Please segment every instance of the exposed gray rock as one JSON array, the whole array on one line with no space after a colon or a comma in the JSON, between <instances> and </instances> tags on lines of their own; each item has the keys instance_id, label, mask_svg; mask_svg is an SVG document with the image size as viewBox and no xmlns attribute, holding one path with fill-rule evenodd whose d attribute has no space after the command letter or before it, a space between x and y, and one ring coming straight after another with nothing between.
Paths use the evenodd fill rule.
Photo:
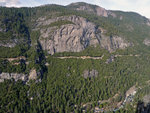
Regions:
<instances>
[{"instance_id":1,"label":"exposed gray rock","mask_svg":"<svg viewBox=\"0 0 150 113\"><path fill-rule=\"evenodd\" d=\"M88 5L83 5L85 6L81 6L77 8L76 9L76 10L83 11L93 12L93 9Z\"/></svg>"},{"instance_id":2,"label":"exposed gray rock","mask_svg":"<svg viewBox=\"0 0 150 113\"><path fill-rule=\"evenodd\" d=\"M47 62L44 64L47 66L49 66L49 63Z\"/></svg>"},{"instance_id":3,"label":"exposed gray rock","mask_svg":"<svg viewBox=\"0 0 150 113\"><path fill-rule=\"evenodd\" d=\"M11 48L16 46L16 44L15 43L11 43L3 44L5 43L0 43L0 46L6 47L10 47Z\"/></svg>"},{"instance_id":4,"label":"exposed gray rock","mask_svg":"<svg viewBox=\"0 0 150 113\"><path fill-rule=\"evenodd\" d=\"M37 73L35 69L32 69L30 72L29 76L29 80L36 80L37 78Z\"/></svg>"},{"instance_id":5,"label":"exposed gray rock","mask_svg":"<svg viewBox=\"0 0 150 113\"><path fill-rule=\"evenodd\" d=\"M37 80L38 76L42 75L41 74L41 73L36 71L35 69L32 69L29 74L28 76L28 74L18 73L6 73L4 72L0 73L0 82L2 82L6 79L7 80L14 79L16 81L21 80L25 82L28 82L30 80L36 80L36 82L40 82L42 80L40 78L38 79Z\"/></svg>"},{"instance_id":6,"label":"exposed gray rock","mask_svg":"<svg viewBox=\"0 0 150 113\"><path fill-rule=\"evenodd\" d=\"M106 9L105 11L105 9L101 7L97 7L96 9L96 13L99 17L100 16L108 17L108 13Z\"/></svg>"},{"instance_id":7,"label":"exposed gray rock","mask_svg":"<svg viewBox=\"0 0 150 113\"><path fill-rule=\"evenodd\" d=\"M98 45L106 49L111 52L114 51L119 48L122 49L127 48L125 47L131 46L131 43L129 43L122 38L117 36L111 37L104 36L102 31L96 27L96 25L88 21L84 18L77 16L74 15L70 16L64 16L46 20L44 21L38 21L39 25L38 23L37 28L43 26L48 25L56 21L63 20L67 20L72 22L75 24L69 24L60 26L59 28L55 26L56 27L50 27L44 28L40 30L41 34L40 38L39 40L43 49L43 50L47 50L49 54L53 54L52 55L57 52L78 52L83 51L86 47L90 46L94 46L95 47Z\"/></svg>"},{"instance_id":8,"label":"exposed gray rock","mask_svg":"<svg viewBox=\"0 0 150 113\"><path fill-rule=\"evenodd\" d=\"M102 16L107 17L108 15L107 10L106 10L103 8L98 6L94 6L86 3L82 3L78 2L80 3L73 3L69 5L69 6L75 10L81 11L85 11L91 13L99 15L97 16Z\"/></svg>"},{"instance_id":9,"label":"exposed gray rock","mask_svg":"<svg viewBox=\"0 0 150 113\"><path fill-rule=\"evenodd\" d=\"M6 47L10 47L11 48L16 46L16 42L12 41L8 41L10 42L0 42L0 46Z\"/></svg>"},{"instance_id":10,"label":"exposed gray rock","mask_svg":"<svg viewBox=\"0 0 150 113\"><path fill-rule=\"evenodd\" d=\"M145 39L143 42L145 45L150 46L150 39Z\"/></svg>"},{"instance_id":11,"label":"exposed gray rock","mask_svg":"<svg viewBox=\"0 0 150 113\"><path fill-rule=\"evenodd\" d=\"M23 81L27 81L28 79L28 75L27 74L23 74L19 73L21 74L15 73L6 73L2 72L0 75L0 82L2 82L6 79L15 79L15 81L22 80Z\"/></svg>"},{"instance_id":12,"label":"exposed gray rock","mask_svg":"<svg viewBox=\"0 0 150 113\"><path fill-rule=\"evenodd\" d=\"M85 78L97 77L98 75L98 71L93 69L90 71L91 70L86 70L84 71L82 76Z\"/></svg>"},{"instance_id":13,"label":"exposed gray rock","mask_svg":"<svg viewBox=\"0 0 150 113\"><path fill-rule=\"evenodd\" d=\"M4 79L0 79L0 83L5 81L4 80Z\"/></svg>"},{"instance_id":14,"label":"exposed gray rock","mask_svg":"<svg viewBox=\"0 0 150 113\"><path fill-rule=\"evenodd\" d=\"M135 95L137 93L137 89L135 85L133 86L126 91L126 97L130 96L131 95Z\"/></svg>"},{"instance_id":15,"label":"exposed gray rock","mask_svg":"<svg viewBox=\"0 0 150 113\"><path fill-rule=\"evenodd\" d=\"M128 25L127 23L126 28L129 32L135 31L134 30L134 29L132 25Z\"/></svg>"},{"instance_id":16,"label":"exposed gray rock","mask_svg":"<svg viewBox=\"0 0 150 113\"><path fill-rule=\"evenodd\" d=\"M70 75L70 73L67 73L66 76L69 77Z\"/></svg>"},{"instance_id":17,"label":"exposed gray rock","mask_svg":"<svg viewBox=\"0 0 150 113\"><path fill-rule=\"evenodd\" d=\"M90 5L90 4L78 2L79 3L73 3L69 5L69 7L75 10L80 11L84 11L90 13L95 14L99 16L108 17L110 15L114 17L116 17L116 14L111 11L109 11L99 6L94 5Z\"/></svg>"},{"instance_id":18,"label":"exposed gray rock","mask_svg":"<svg viewBox=\"0 0 150 113\"><path fill-rule=\"evenodd\" d=\"M119 16L121 17L118 19L123 20L123 16Z\"/></svg>"},{"instance_id":19,"label":"exposed gray rock","mask_svg":"<svg viewBox=\"0 0 150 113\"><path fill-rule=\"evenodd\" d=\"M100 43L101 47L102 47L106 49L110 52L112 52L116 50L117 49L125 49L127 47L132 46L132 43L126 41L122 38L117 36L111 37L106 36L102 35L101 38Z\"/></svg>"},{"instance_id":20,"label":"exposed gray rock","mask_svg":"<svg viewBox=\"0 0 150 113\"><path fill-rule=\"evenodd\" d=\"M113 16L111 17L116 18L118 16L116 14L111 11L109 11L107 10L108 15Z\"/></svg>"},{"instance_id":21,"label":"exposed gray rock","mask_svg":"<svg viewBox=\"0 0 150 113\"><path fill-rule=\"evenodd\" d=\"M147 106L149 103L150 105L150 93L149 95L145 95L143 98L144 105Z\"/></svg>"},{"instance_id":22,"label":"exposed gray rock","mask_svg":"<svg viewBox=\"0 0 150 113\"><path fill-rule=\"evenodd\" d=\"M149 26L150 26L150 19L148 19L146 24Z\"/></svg>"},{"instance_id":23,"label":"exposed gray rock","mask_svg":"<svg viewBox=\"0 0 150 113\"><path fill-rule=\"evenodd\" d=\"M25 43L25 42L29 44L30 43L29 40L23 39L25 38L22 38L18 39L13 39L5 40L1 41L0 39L0 46L12 48L19 44L24 43Z\"/></svg>"},{"instance_id":24,"label":"exposed gray rock","mask_svg":"<svg viewBox=\"0 0 150 113\"><path fill-rule=\"evenodd\" d=\"M50 27L44 30L41 30L41 33L40 42L44 50L48 50L48 53L53 54L56 52L66 52L64 51L71 52L79 52L83 50L87 47L91 45L94 45L99 43L96 37L96 29L94 24L81 17L75 16L71 16L69 17L65 17L63 18L73 22L76 24L63 25L58 29L55 27ZM50 20L49 22L51 22ZM55 32L52 32L53 31Z\"/></svg>"}]
</instances>

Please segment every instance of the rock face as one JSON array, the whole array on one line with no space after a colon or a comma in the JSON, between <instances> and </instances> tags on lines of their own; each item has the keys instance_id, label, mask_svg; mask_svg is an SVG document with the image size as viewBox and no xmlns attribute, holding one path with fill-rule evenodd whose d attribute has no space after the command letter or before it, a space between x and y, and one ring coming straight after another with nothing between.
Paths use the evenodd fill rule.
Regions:
<instances>
[{"instance_id":1,"label":"rock face","mask_svg":"<svg viewBox=\"0 0 150 113\"><path fill-rule=\"evenodd\" d=\"M29 80L37 80L37 76L39 75L36 71L35 69L32 69L29 74L28 76L28 74L16 73L3 73L5 72L0 73L0 82L4 82L5 78L7 80L14 79L16 81L21 80L25 82L27 82Z\"/></svg>"},{"instance_id":2,"label":"rock face","mask_svg":"<svg viewBox=\"0 0 150 113\"><path fill-rule=\"evenodd\" d=\"M97 7L94 9L89 6L91 5L86 4L88 5L84 5L77 8L76 10L83 11L85 11L93 13L99 15L97 16L101 16L108 17L108 13L105 9L101 7Z\"/></svg>"},{"instance_id":3,"label":"rock face","mask_svg":"<svg viewBox=\"0 0 150 113\"><path fill-rule=\"evenodd\" d=\"M90 71L91 70L86 70L84 71L82 76L85 78L97 77L98 75L98 71L93 69Z\"/></svg>"},{"instance_id":4,"label":"rock face","mask_svg":"<svg viewBox=\"0 0 150 113\"><path fill-rule=\"evenodd\" d=\"M59 28L54 27L50 27L46 29L42 29L41 32L40 42L44 50L48 50L48 53L53 54L56 52L66 52L64 51L71 52L79 52L83 50L87 47L92 45L94 46L99 43L97 39L96 32L96 27L93 23L89 22L85 19L81 17L76 16L72 16L68 17L65 17L57 19L54 21L62 19L63 20L67 20L72 22L75 24L71 24L63 25ZM54 20L49 20L49 22L52 22ZM48 22L47 20L46 23ZM45 24L44 22L43 24ZM52 32L53 31L55 32Z\"/></svg>"},{"instance_id":5,"label":"rock face","mask_svg":"<svg viewBox=\"0 0 150 113\"><path fill-rule=\"evenodd\" d=\"M35 69L33 69L32 71L31 69L29 76L29 80L36 80L37 78L37 73Z\"/></svg>"},{"instance_id":6,"label":"rock face","mask_svg":"<svg viewBox=\"0 0 150 113\"><path fill-rule=\"evenodd\" d=\"M23 81L27 81L28 79L28 75L24 74L12 73L6 73L2 72L0 75L0 82L2 82L6 79L15 79L15 81L22 80Z\"/></svg>"},{"instance_id":7,"label":"rock face","mask_svg":"<svg viewBox=\"0 0 150 113\"><path fill-rule=\"evenodd\" d=\"M106 49L111 52L114 51L119 48L122 49L126 48L127 47L132 45L126 41L122 38L117 36L111 37L107 37L103 35L102 36L102 31L94 24L88 21L84 18L77 16L73 15L71 16L65 16L59 17L52 19L44 20L46 19L40 19L37 21L38 25L37 25L35 30L39 30L40 28L41 35L39 40L43 49L43 50L47 50L49 54L53 54L52 55L57 52L79 52L83 50L87 47L89 46L93 46L95 47L98 45ZM56 26L44 28L44 26L49 25L52 23L61 20L65 20L70 21L74 24L69 24L63 25L59 27ZM43 26L42 28L40 27Z\"/></svg>"},{"instance_id":8,"label":"rock face","mask_svg":"<svg viewBox=\"0 0 150 113\"><path fill-rule=\"evenodd\" d=\"M108 17L108 13L104 8L98 7L96 9L96 13L99 17L100 16Z\"/></svg>"},{"instance_id":9,"label":"rock face","mask_svg":"<svg viewBox=\"0 0 150 113\"><path fill-rule=\"evenodd\" d=\"M150 19L148 19L146 23L149 27L150 25Z\"/></svg>"},{"instance_id":10,"label":"rock face","mask_svg":"<svg viewBox=\"0 0 150 113\"><path fill-rule=\"evenodd\" d=\"M110 52L112 52L116 50L117 49L125 49L127 47L132 46L132 43L130 43L126 41L122 38L117 36L112 37L108 37L103 35L101 37L100 43L101 47L105 48L106 49Z\"/></svg>"},{"instance_id":11,"label":"rock face","mask_svg":"<svg viewBox=\"0 0 150 113\"><path fill-rule=\"evenodd\" d=\"M110 15L114 17L116 17L116 14L103 8L99 6L89 4L81 2L76 2L78 3L73 3L68 6L69 8L79 11L84 11L89 13L96 14L98 16L108 17Z\"/></svg>"},{"instance_id":12,"label":"rock face","mask_svg":"<svg viewBox=\"0 0 150 113\"><path fill-rule=\"evenodd\" d=\"M128 91L127 89L126 96L127 97L131 95L135 95L137 91L137 90L136 86L132 86Z\"/></svg>"},{"instance_id":13,"label":"rock face","mask_svg":"<svg viewBox=\"0 0 150 113\"><path fill-rule=\"evenodd\" d=\"M1 41L0 39L0 46L5 47L13 48L14 47L17 45L24 43L30 44L30 41L26 39L23 39L23 37L20 37L20 39L13 39L5 40Z\"/></svg>"},{"instance_id":14,"label":"rock face","mask_svg":"<svg viewBox=\"0 0 150 113\"><path fill-rule=\"evenodd\" d=\"M143 42L145 45L150 46L150 39L145 39Z\"/></svg>"}]
</instances>

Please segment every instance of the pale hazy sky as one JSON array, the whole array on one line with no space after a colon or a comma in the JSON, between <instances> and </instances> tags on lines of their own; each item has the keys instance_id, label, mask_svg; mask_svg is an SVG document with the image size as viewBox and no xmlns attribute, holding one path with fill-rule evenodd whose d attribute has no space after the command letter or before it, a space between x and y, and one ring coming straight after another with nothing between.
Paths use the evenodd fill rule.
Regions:
<instances>
[{"instance_id":1,"label":"pale hazy sky","mask_svg":"<svg viewBox=\"0 0 150 113\"><path fill-rule=\"evenodd\" d=\"M148 17L149 19L150 17L150 0L0 0L0 4L1 6L4 5L2 6L13 7L19 7L26 6L30 7L37 6L45 4L54 4L67 5L73 2L85 2L98 5L106 9L114 10L131 11L137 12L144 16Z\"/></svg>"}]
</instances>

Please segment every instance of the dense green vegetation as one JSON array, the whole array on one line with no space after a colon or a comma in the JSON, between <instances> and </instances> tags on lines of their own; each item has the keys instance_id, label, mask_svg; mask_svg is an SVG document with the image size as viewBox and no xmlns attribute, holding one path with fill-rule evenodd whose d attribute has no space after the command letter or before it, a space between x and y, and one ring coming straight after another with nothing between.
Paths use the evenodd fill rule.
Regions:
<instances>
[{"instance_id":1,"label":"dense green vegetation","mask_svg":"<svg viewBox=\"0 0 150 113\"><path fill-rule=\"evenodd\" d=\"M0 8L0 14L1 12L0 19L0 24L1 28L0 35L0 43L10 45L12 45L13 48L7 47L0 47L1 52L0 57L14 57L18 56L23 55L23 53L29 49L30 39L29 31L25 21L24 16L19 10L12 8L11 9L5 8ZM17 46L13 47L13 45L16 45L17 43Z\"/></svg>"},{"instance_id":2,"label":"dense green vegetation","mask_svg":"<svg viewBox=\"0 0 150 113\"><path fill-rule=\"evenodd\" d=\"M9 57L7 58L20 56L24 55L25 52L29 49L29 45L25 44L18 44L20 45L16 45L14 48L4 47L0 47L1 55L0 53L0 58L6 58Z\"/></svg>"},{"instance_id":3,"label":"dense green vegetation","mask_svg":"<svg viewBox=\"0 0 150 113\"><path fill-rule=\"evenodd\" d=\"M116 94L119 94L117 102L124 100L126 91L134 85L142 87L135 96L134 104L137 104L140 99L141 101L143 96L150 93L149 85L147 83L150 78L149 74L150 62L149 47L147 47L143 44L143 40L150 37L150 27L146 25L147 23L147 19L135 13L123 12L115 11L116 18L109 16L108 18L96 16L97 15L82 11L75 11L67 7L55 5L49 5L33 8L8 8L0 7L0 25L2 29L0 32L0 43L6 43L12 40L19 40L16 46L12 48L0 46L0 72L19 73L29 73L31 69L36 69L37 72L41 74L42 81L40 82L30 81L26 84L21 81L6 80L2 83L0 83L0 113L10 112L19 113L36 113L40 112L47 113L47 112L56 113L71 112L80 113L84 111L83 105L87 103L92 103L86 112L93 112L93 108L97 106L103 107L108 105L108 103L98 104L98 100L107 100L111 98ZM75 15L83 17L97 25L97 28L101 27L107 30L106 35L110 36L117 35L122 37L132 42L134 46L128 48L123 50L118 50L114 53L110 53L106 50L99 47L87 47L84 51L76 53L70 52L57 53L51 56L46 53L42 48L38 40L40 35L40 31L33 31L35 22L39 17L47 15L47 18L62 16ZM62 59L56 58L63 56L86 56L97 57L104 56L101 60L86 59ZM82 75L85 70L91 70L94 69L98 71L98 77L84 78ZM59 26L67 24L74 24L73 22L63 20L65 21L58 21L46 26L46 27ZM133 112L133 106L129 104L124 108L117 111L117 112L122 113L126 112L129 113ZM18 60L10 63L6 58L15 57L19 56L24 56L27 60ZM113 62L106 63L106 60L112 56L110 55L123 55L120 57L115 57ZM14 65L15 62L19 63L18 65ZM122 21L120 18L122 15Z\"/></svg>"},{"instance_id":4,"label":"dense green vegetation","mask_svg":"<svg viewBox=\"0 0 150 113\"><path fill-rule=\"evenodd\" d=\"M107 56L110 56L109 52L107 50L103 49L99 46L95 47L90 46L88 47L84 50L81 52L68 52L56 53L52 56L58 57L59 56L89 56L94 57L101 56L105 55L105 57L110 58Z\"/></svg>"},{"instance_id":5,"label":"dense green vegetation","mask_svg":"<svg viewBox=\"0 0 150 113\"><path fill-rule=\"evenodd\" d=\"M21 73L25 72L26 68L26 65L24 60L19 60L18 63L20 64L16 65L13 65L15 64L11 63L7 60L0 60L0 71L2 72L6 72L13 73L14 72Z\"/></svg>"},{"instance_id":6,"label":"dense green vegetation","mask_svg":"<svg viewBox=\"0 0 150 113\"><path fill-rule=\"evenodd\" d=\"M69 112L73 111L80 112L82 111L82 105L86 103L91 102L96 103L91 105L94 106L98 105L95 101L102 100L106 100L110 98L116 94L116 93L120 93L124 98L124 92L132 86L138 83L139 85L150 79L148 75L149 71L149 59L148 62L143 61L145 58L145 56L141 57L128 57L124 56L124 57L114 59L116 61L109 64L105 64L105 60L91 60L69 59L63 60L52 57L48 57L47 61L49 64L47 77L43 78L42 82L37 84L32 83L28 86L24 85L19 81L15 83L12 81L6 81L0 85L2 91L0 95L1 103L2 107L1 112L3 112L7 109L9 111L28 112ZM96 69L99 73L98 77L94 78L90 78L84 79L82 75L84 70L88 70L87 69L91 70L92 69ZM4 103L8 101L13 103L11 105ZM6 98L3 98L3 92L5 92ZM22 102L22 96L25 96L25 100ZM33 96L33 100L29 99ZM16 88L18 86L22 89ZM10 93L12 91L15 93ZM6 89L10 89L6 91ZM147 94L143 92L143 90L142 93ZM29 91L29 95L27 95L28 93Z\"/></svg>"}]
</instances>

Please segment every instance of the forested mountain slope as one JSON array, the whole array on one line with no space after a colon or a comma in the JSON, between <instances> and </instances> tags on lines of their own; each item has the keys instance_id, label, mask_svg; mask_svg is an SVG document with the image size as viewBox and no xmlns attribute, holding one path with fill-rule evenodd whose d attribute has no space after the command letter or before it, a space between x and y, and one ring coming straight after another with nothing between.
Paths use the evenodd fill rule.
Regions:
<instances>
[{"instance_id":1,"label":"forested mountain slope","mask_svg":"<svg viewBox=\"0 0 150 113\"><path fill-rule=\"evenodd\" d=\"M67 6L51 5L47 5L30 8L12 8L0 7L0 87L0 112L4 113L5 112L37 112L55 112L64 113L73 112L77 113L88 112L129 112L127 113L139 112L143 109L148 112L148 109L141 106L148 106L150 101L147 101L150 94L149 82L150 78L149 73L150 75L150 54L150 20L134 12L127 12L107 10L98 6L80 2L78 3L73 3Z\"/></svg>"}]
</instances>

